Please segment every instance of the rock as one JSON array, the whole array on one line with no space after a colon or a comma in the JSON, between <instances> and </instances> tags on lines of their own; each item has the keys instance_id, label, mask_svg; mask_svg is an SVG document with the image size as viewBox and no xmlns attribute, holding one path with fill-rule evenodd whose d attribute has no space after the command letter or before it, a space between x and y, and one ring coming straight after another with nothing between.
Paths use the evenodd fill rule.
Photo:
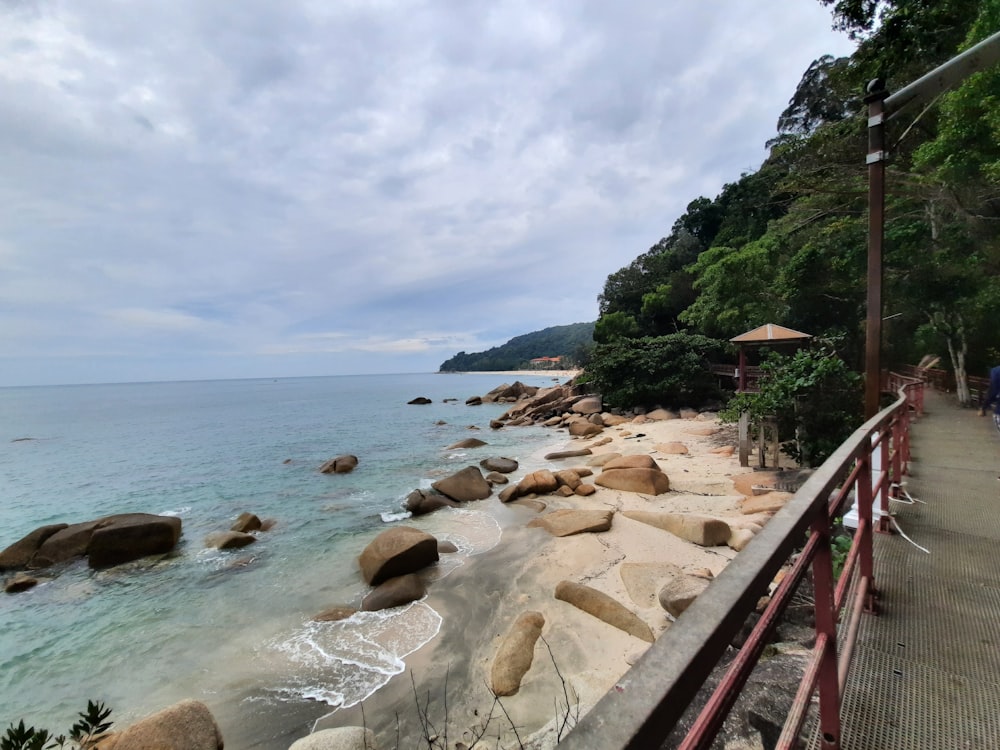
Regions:
<instances>
[{"instance_id":1,"label":"rock","mask_svg":"<svg viewBox=\"0 0 1000 750\"><path fill-rule=\"evenodd\" d=\"M560 485L568 487L571 490L575 490L581 483L580 477L575 471L568 469L555 472L554 475Z\"/></svg>"},{"instance_id":2,"label":"rock","mask_svg":"<svg viewBox=\"0 0 1000 750\"><path fill-rule=\"evenodd\" d=\"M588 448L580 449L560 451L547 454L544 456L545 460L558 460L568 458L586 456L591 455L591 450Z\"/></svg>"},{"instance_id":3,"label":"rock","mask_svg":"<svg viewBox=\"0 0 1000 750\"><path fill-rule=\"evenodd\" d=\"M503 422L499 420L495 419L491 419L489 423L490 428L494 430L498 430L503 428L505 426Z\"/></svg>"},{"instance_id":4,"label":"rock","mask_svg":"<svg viewBox=\"0 0 1000 750\"><path fill-rule=\"evenodd\" d=\"M432 400L426 397L417 397L407 402L410 405L424 405L431 404Z\"/></svg>"},{"instance_id":5,"label":"rock","mask_svg":"<svg viewBox=\"0 0 1000 750\"><path fill-rule=\"evenodd\" d=\"M777 480L778 472L774 471L756 471L735 475L730 478L736 491L745 496L751 496L754 494L752 490L753 486L768 486L773 487Z\"/></svg>"},{"instance_id":6,"label":"rock","mask_svg":"<svg viewBox=\"0 0 1000 750\"><path fill-rule=\"evenodd\" d=\"M585 438L594 436L600 433L604 428L586 421L570 422L568 429L570 435L576 437L581 437Z\"/></svg>"},{"instance_id":7,"label":"rock","mask_svg":"<svg viewBox=\"0 0 1000 750\"><path fill-rule=\"evenodd\" d=\"M561 485L556 489L555 494L560 496L566 498L574 496L575 492L569 487L565 485Z\"/></svg>"},{"instance_id":8,"label":"rock","mask_svg":"<svg viewBox=\"0 0 1000 750\"><path fill-rule=\"evenodd\" d=\"M547 504L541 500L529 498L516 499L517 505L526 507L537 512L542 512L547 508Z\"/></svg>"},{"instance_id":9,"label":"rock","mask_svg":"<svg viewBox=\"0 0 1000 750\"><path fill-rule=\"evenodd\" d=\"M100 521L88 521L90 522L71 524L49 536L42 543L29 563L28 568L43 568L68 561L74 558L85 555L92 535Z\"/></svg>"},{"instance_id":10,"label":"rock","mask_svg":"<svg viewBox=\"0 0 1000 750\"><path fill-rule=\"evenodd\" d=\"M602 454L595 456L589 460L588 459L587 465L591 467L602 467L611 461L616 459L621 458L621 453L610 452L608 453Z\"/></svg>"},{"instance_id":11,"label":"rock","mask_svg":"<svg viewBox=\"0 0 1000 750\"><path fill-rule=\"evenodd\" d=\"M272 529L277 525L278 521L273 518L266 518L261 521L260 531L266 532Z\"/></svg>"},{"instance_id":12,"label":"rock","mask_svg":"<svg viewBox=\"0 0 1000 750\"><path fill-rule=\"evenodd\" d=\"M639 606L645 608L656 606L658 601L657 597L659 591L665 583L681 573L681 569L676 565L669 563L631 563L625 562L620 566L619 573L629 597Z\"/></svg>"},{"instance_id":13,"label":"rock","mask_svg":"<svg viewBox=\"0 0 1000 750\"><path fill-rule=\"evenodd\" d=\"M202 702L191 700L185 700L143 719L117 734L113 750L223 750L223 740L221 732L209 710Z\"/></svg>"},{"instance_id":14,"label":"rock","mask_svg":"<svg viewBox=\"0 0 1000 750\"><path fill-rule=\"evenodd\" d=\"M677 414L666 409L658 408L649 412L645 415L647 420L658 421L672 420L677 418Z\"/></svg>"},{"instance_id":15,"label":"rock","mask_svg":"<svg viewBox=\"0 0 1000 750\"><path fill-rule=\"evenodd\" d=\"M420 489L411 492L407 497L405 504L405 509L415 516L423 515L434 511L444 507L460 507L460 503L439 493Z\"/></svg>"},{"instance_id":16,"label":"rock","mask_svg":"<svg viewBox=\"0 0 1000 750\"><path fill-rule=\"evenodd\" d=\"M516 500L519 496L519 485L510 485L504 488L499 494L499 498L502 503L508 503Z\"/></svg>"},{"instance_id":17,"label":"rock","mask_svg":"<svg viewBox=\"0 0 1000 750\"><path fill-rule=\"evenodd\" d=\"M706 547L718 546L726 543L732 533L729 525L723 520L697 514L677 513L660 513L641 511L628 511L623 514L629 518L665 530L687 541Z\"/></svg>"},{"instance_id":18,"label":"rock","mask_svg":"<svg viewBox=\"0 0 1000 750\"><path fill-rule=\"evenodd\" d=\"M509 478L505 475L498 472L490 472L485 477L486 481L493 485L505 485L509 483Z\"/></svg>"},{"instance_id":19,"label":"rock","mask_svg":"<svg viewBox=\"0 0 1000 750\"><path fill-rule=\"evenodd\" d=\"M578 496L585 497L590 496L596 493L598 489L592 484L586 484L582 483L575 488L574 493Z\"/></svg>"},{"instance_id":20,"label":"rock","mask_svg":"<svg viewBox=\"0 0 1000 750\"><path fill-rule=\"evenodd\" d=\"M378 586L363 599L361 607L362 611L376 611L401 606L422 598L426 593L426 589L422 580L416 574L410 573L386 580Z\"/></svg>"},{"instance_id":21,"label":"rock","mask_svg":"<svg viewBox=\"0 0 1000 750\"><path fill-rule=\"evenodd\" d=\"M658 595L658 599L662 608L675 617L679 617L690 605L707 587L710 583L706 579L686 574L681 574L663 586Z\"/></svg>"},{"instance_id":22,"label":"rock","mask_svg":"<svg viewBox=\"0 0 1000 750\"><path fill-rule=\"evenodd\" d=\"M450 541L445 540L443 541L439 541L437 547L439 554L445 554L454 553L458 552L458 547L454 543Z\"/></svg>"},{"instance_id":23,"label":"rock","mask_svg":"<svg viewBox=\"0 0 1000 750\"><path fill-rule=\"evenodd\" d=\"M553 427L560 426L563 421L563 416L554 416L544 421L542 424L547 427Z\"/></svg>"},{"instance_id":24,"label":"rock","mask_svg":"<svg viewBox=\"0 0 1000 750\"><path fill-rule=\"evenodd\" d=\"M585 466L579 466L577 467L572 467L571 471L575 472L581 479L593 475L593 471L589 468Z\"/></svg>"},{"instance_id":25,"label":"rock","mask_svg":"<svg viewBox=\"0 0 1000 750\"><path fill-rule=\"evenodd\" d=\"M571 408L573 412L584 415L599 414L603 409L603 404L600 396L587 396L575 402Z\"/></svg>"},{"instance_id":26,"label":"rock","mask_svg":"<svg viewBox=\"0 0 1000 750\"><path fill-rule=\"evenodd\" d=\"M521 614L513 624L501 642L493 661L491 672L492 691L499 696L509 696L517 693L523 678L531 666L535 644L541 634L545 621L543 616L540 612L529 611Z\"/></svg>"},{"instance_id":27,"label":"rock","mask_svg":"<svg viewBox=\"0 0 1000 750\"><path fill-rule=\"evenodd\" d=\"M476 438L467 438L447 447L445 450L449 450L473 448L484 446L488 444L487 442Z\"/></svg>"},{"instance_id":28,"label":"rock","mask_svg":"<svg viewBox=\"0 0 1000 750\"><path fill-rule=\"evenodd\" d=\"M260 518L254 514L249 512L244 512L239 515L235 523L231 526L230 530L247 533L253 531L260 530L262 526L262 522Z\"/></svg>"},{"instance_id":29,"label":"rock","mask_svg":"<svg viewBox=\"0 0 1000 750\"><path fill-rule=\"evenodd\" d=\"M484 499L491 494L491 486L484 478L479 468L475 466L469 466L450 476L432 483L432 488L451 499L462 502Z\"/></svg>"},{"instance_id":30,"label":"rock","mask_svg":"<svg viewBox=\"0 0 1000 750\"><path fill-rule=\"evenodd\" d=\"M504 457L491 457L481 460L479 466L488 471L500 472L505 474L514 472L519 468L519 464L516 460Z\"/></svg>"},{"instance_id":31,"label":"rock","mask_svg":"<svg viewBox=\"0 0 1000 750\"><path fill-rule=\"evenodd\" d=\"M730 445L715 448L709 451L710 454L718 455L724 457L729 457L733 455L735 451L735 446Z\"/></svg>"},{"instance_id":32,"label":"rock","mask_svg":"<svg viewBox=\"0 0 1000 750\"><path fill-rule=\"evenodd\" d=\"M434 563L439 559L436 538L426 532L407 526L398 526L382 532L366 546L359 557L359 563L364 580L370 585L375 586L391 578L414 572Z\"/></svg>"},{"instance_id":33,"label":"rock","mask_svg":"<svg viewBox=\"0 0 1000 750\"><path fill-rule=\"evenodd\" d=\"M697 436L710 436L719 432L720 428L716 426L707 426L697 426L689 427L684 429L685 433Z\"/></svg>"},{"instance_id":34,"label":"rock","mask_svg":"<svg viewBox=\"0 0 1000 750\"><path fill-rule=\"evenodd\" d=\"M347 618L355 614L358 610L352 607L346 606L335 606L316 615L311 619L318 622L333 621L339 621Z\"/></svg>"},{"instance_id":35,"label":"rock","mask_svg":"<svg viewBox=\"0 0 1000 750\"><path fill-rule=\"evenodd\" d=\"M670 442L668 443L655 444L654 449L663 454L676 455L682 455L690 453L687 447L683 442Z\"/></svg>"},{"instance_id":36,"label":"rock","mask_svg":"<svg viewBox=\"0 0 1000 750\"><path fill-rule=\"evenodd\" d=\"M512 384L503 384L495 388L482 397L482 401L488 403L493 403L501 401L514 401L535 396L540 389L536 386L529 386L520 381L516 381Z\"/></svg>"},{"instance_id":37,"label":"rock","mask_svg":"<svg viewBox=\"0 0 1000 750\"><path fill-rule=\"evenodd\" d=\"M646 468L659 470L659 467L654 458L647 454L632 454L616 458L604 464L603 468L606 470L612 469L635 468Z\"/></svg>"},{"instance_id":38,"label":"rock","mask_svg":"<svg viewBox=\"0 0 1000 750\"><path fill-rule=\"evenodd\" d=\"M633 636L650 643L655 640L648 625L623 605L604 593L585 585L563 580L556 586L555 597L570 604L595 617Z\"/></svg>"},{"instance_id":39,"label":"rock","mask_svg":"<svg viewBox=\"0 0 1000 750\"><path fill-rule=\"evenodd\" d=\"M257 538L251 534L231 531L209 534L205 539L205 546L209 548L226 549L235 549L247 546L256 542Z\"/></svg>"},{"instance_id":40,"label":"rock","mask_svg":"<svg viewBox=\"0 0 1000 750\"><path fill-rule=\"evenodd\" d=\"M699 411L689 408L682 408L679 413L680 419L691 420L696 419L699 415Z\"/></svg>"},{"instance_id":41,"label":"rock","mask_svg":"<svg viewBox=\"0 0 1000 750\"><path fill-rule=\"evenodd\" d=\"M0 571L25 568L43 543L54 534L67 528L69 526L63 523L43 526L36 529L5 549L0 554Z\"/></svg>"},{"instance_id":42,"label":"rock","mask_svg":"<svg viewBox=\"0 0 1000 750\"><path fill-rule=\"evenodd\" d=\"M470 406L479 405L483 403L482 397L478 396L473 396L466 400L465 404Z\"/></svg>"},{"instance_id":43,"label":"rock","mask_svg":"<svg viewBox=\"0 0 1000 750\"><path fill-rule=\"evenodd\" d=\"M589 444L588 448L600 447L607 444L612 442L614 440L610 437L606 436Z\"/></svg>"},{"instance_id":44,"label":"rock","mask_svg":"<svg viewBox=\"0 0 1000 750\"><path fill-rule=\"evenodd\" d=\"M87 549L88 563L91 568L104 568L128 562L147 556L170 552L176 546L181 534L182 522L179 517L148 514L122 514L101 518L91 536Z\"/></svg>"},{"instance_id":45,"label":"rock","mask_svg":"<svg viewBox=\"0 0 1000 750\"><path fill-rule=\"evenodd\" d=\"M749 515L757 513L772 513L781 509L793 497L792 493L773 491L764 494L748 497L743 502L741 506L741 512L745 515Z\"/></svg>"},{"instance_id":46,"label":"rock","mask_svg":"<svg viewBox=\"0 0 1000 750\"><path fill-rule=\"evenodd\" d=\"M604 425L609 427L623 424L629 421L628 419L620 415L614 414L607 412L603 412L601 415Z\"/></svg>"},{"instance_id":47,"label":"rock","mask_svg":"<svg viewBox=\"0 0 1000 750\"><path fill-rule=\"evenodd\" d=\"M654 495L662 494L669 491L670 487L669 478L660 469L637 468L606 469L596 479L595 484L612 489Z\"/></svg>"},{"instance_id":48,"label":"rock","mask_svg":"<svg viewBox=\"0 0 1000 750\"><path fill-rule=\"evenodd\" d=\"M25 573L19 573L4 582L4 591L9 594L18 593L31 589L39 583L38 579Z\"/></svg>"},{"instance_id":49,"label":"rock","mask_svg":"<svg viewBox=\"0 0 1000 750\"><path fill-rule=\"evenodd\" d=\"M607 531L611 528L614 511L610 510L584 510L560 509L534 519L527 524L530 527L539 527L545 529L554 536L561 537L584 533L590 533Z\"/></svg>"},{"instance_id":50,"label":"rock","mask_svg":"<svg viewBox=\"0 0 1000 750\"><path fill-rule=\"evenodd\" d=\"M532 494L545 494L555 491L559 485L558 479L551 471L543 469L526 475L518 484L518 494L522 496Z\"/></svg>"},{"instance_id":51,"label":"rock","mask_svg":"<svg viewBox=\"0 0 1000 750\"><path fill-rule=\"evenodd\" d=\"M711 570L707 568L698 568L687 571L689 575L711 581L715 577Z\"/></svg>"},{"instance_id":52,"label":"rock","mask_svg":"<svg viewBox=\"0 0 1000 750\"><path fill-rule=\"evenodd\" d=\"M340 727L317 731L296 741L287 750L377 750L375 735L372 730L364 727Z\"/></svg>"},{"instance_id":53,"label":"rock","mask_svg":"<svg viewBox=\"0 0 1000 750\"><path fill-rule=\"evenodd\" d=\"M743 550L754 537L754 532L748 528L733 529L726 543L729 547L738 552Z\"/></svg>"},{"instance_id":54,"label":"rock","mask_svg":"<svg viewBox=\"0 0 1000 750\"><path fill-rule=\"evenodd\" d=\"M358 459L355 455L347 454L330 459L319 467L319 472L326 474L334 473L339 474L350 473L358 464Z\"/></svg>"}]
</instances>

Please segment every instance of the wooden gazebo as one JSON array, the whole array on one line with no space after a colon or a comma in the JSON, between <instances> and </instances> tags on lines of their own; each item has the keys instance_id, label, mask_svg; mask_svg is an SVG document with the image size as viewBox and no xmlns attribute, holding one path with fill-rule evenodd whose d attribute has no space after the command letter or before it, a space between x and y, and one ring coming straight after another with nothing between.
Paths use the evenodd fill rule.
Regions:
<instances>
[{"instance_id":1,"label":"wooden gazebo","mask_svg":"<svg viewBox=\"0 0 1000 750\"><path fill-rule=\"evenodd\" d=\"M811 335L775 324L767 323L730 339L738 347L737 392L743 392L747 390L750 382L750 369L747 358L747 349L754 347L793 344L800 344L811 338Z\"/></svg>"}]
</instances>

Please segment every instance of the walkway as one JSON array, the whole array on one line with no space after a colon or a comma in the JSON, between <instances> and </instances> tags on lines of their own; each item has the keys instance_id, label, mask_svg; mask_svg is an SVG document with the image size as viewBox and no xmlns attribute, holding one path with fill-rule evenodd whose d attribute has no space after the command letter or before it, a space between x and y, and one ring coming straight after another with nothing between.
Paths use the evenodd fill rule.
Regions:
<instances>
[{"instance_id":1,"label":"walkway","mask_svg":"<svg viewBox=\"0 0 1000 750\"><path fill-rule=\"evenodd\" d=\"M905 489L922 504L892 503L892 511L903 532L930 553L923 552L898 534L876 537L874 549L876 585L880 592L880 616L863 618L842 709L844 750L1000 748L1000 480L1000 439L989 418L979 418L975 410L958 408L953 396L927 391L926 415L913 424L913 462Z\"/></svg>"}]
</instances>

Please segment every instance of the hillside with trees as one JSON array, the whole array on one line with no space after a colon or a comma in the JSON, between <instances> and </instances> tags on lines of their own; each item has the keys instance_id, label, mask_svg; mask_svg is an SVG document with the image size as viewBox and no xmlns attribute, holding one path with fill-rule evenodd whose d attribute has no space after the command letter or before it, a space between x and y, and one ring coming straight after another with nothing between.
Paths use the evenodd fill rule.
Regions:
<instances>
[{"instance_id":1,"label":"hillside with trees","mask_svg":"<svg viewBox=\"0 0 1000 750\"><path fill-rule=\"evenodd\" d=\"M651 350L670 354L683 369L709 359L735 361L726 340L766 322L813 334L819 359L834 356L855 372L863 369L866 307L867 206L867 109L862 98L871 79L881 78L892 93L1000 29L1000 0L818 0L832 9L834 25L858 43L851 58L821 57L810 65L779 118L768 156L757 171L741 175L714 197L695 197L665 237L608 278L601 293L588 378L613 402L641 395L644 402L672 401L662 371L645 376L621 363L646 361ZM926 105L903 110L889 121L883 305L884 323L883 367L916 362L925 354L940 354L943 361L978 376L1000 361L996 322L1000 317L1000 69L995 65ZM704 384L688 385L699 393L714 386L706 372Z\"/></svg>"},{"instance_id":2,"label":"hillside with trees","mask_svg":"<svg viewBox=\"0 0 1000 750\"><path fill-rule=\"evenodd\" d=\"M522 369L542 369L546 366L557 364L559 369L577 367L583 364L593 343L594 321L546 328L542 330L514 337L504 344L479 353L460 352L440 365L439 372L504 371ZM559 358L558 363L550 362L540 366L531 364L531 359L544 358Z\"/></svg>"}]
</instances>

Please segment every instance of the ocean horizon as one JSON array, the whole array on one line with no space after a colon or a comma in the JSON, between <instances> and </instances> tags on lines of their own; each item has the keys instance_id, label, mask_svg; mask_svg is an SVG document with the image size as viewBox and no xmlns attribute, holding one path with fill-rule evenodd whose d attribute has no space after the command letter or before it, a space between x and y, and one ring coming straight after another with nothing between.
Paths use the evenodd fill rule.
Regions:
<instances>
[{"instance_id":1,"label":"ocean horizon","mask_svg":"<svg viewBox=\"0 0 1000 750\"><path fill-rule=\"evenodd\" d=\"M37 573L43 583L27 592L0 597L0 701L3 726L20 721L64 733L89 699L105 701L120 726L187 697L204 701L221 720L259 709L331 711L361 702L403 669L405 656L430 641L441 628L441 615L422 602L386 612L360 613L342 622L313 622L312 616L334 605L357 605L367 590L356 565L361 548L390 524L406 522L456 544L460 552L443 558L436 575L443 576L499 543L503 520L491 499L409 520L403 506L407 494L489 456L504 455L532 467L559 436L538 426L490 431L488 422L506 411L507 404L465 405L465 400L517 379L532 385L553 385L558 377L541 374L454 373L318 376L0 387L1 550L43 524L80 522L115 513L139 512L174 515L183 519L182 539L173 553L95 572L82 561ZM251 546L229 552L205 547L205 536L228 528L244 510L277 522ZM316 469L330 457L347 453L357 455L360 465L349 475L322 475ZM489 443L479 449L445 450L471 434ZM432 399L426 406L406 403L420 396Z\"/></svg>"}]
</instances>

